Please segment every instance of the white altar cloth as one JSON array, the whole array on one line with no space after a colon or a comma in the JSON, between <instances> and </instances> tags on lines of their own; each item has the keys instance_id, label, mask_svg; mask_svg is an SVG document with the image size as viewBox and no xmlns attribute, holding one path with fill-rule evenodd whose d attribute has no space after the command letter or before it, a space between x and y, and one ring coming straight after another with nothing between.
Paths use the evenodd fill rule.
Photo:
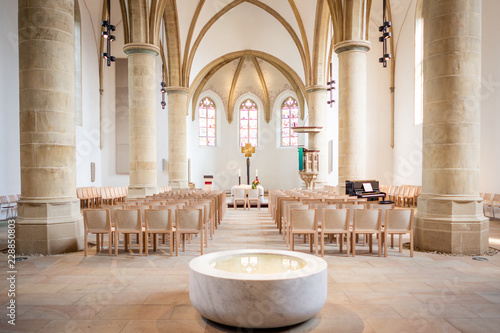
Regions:
<instances>
[{"instance_id":1,"label":"white altar cloth","mask_svg":"<svg viewBox=\"0 0 500 333\"><path fill-rule=\"evenodd\" d=\"M241 184L243 185L236 185L231 188L231 201L233 204L234 200L234 190L237 189L241 188L242 189L251 189L252 187L252 185L246 185ZM263 186L259 185L257 185L257 189L259 190L259 194L260 202L263 203L264 203L264 190Z\"/></svg>"}]
</instances>

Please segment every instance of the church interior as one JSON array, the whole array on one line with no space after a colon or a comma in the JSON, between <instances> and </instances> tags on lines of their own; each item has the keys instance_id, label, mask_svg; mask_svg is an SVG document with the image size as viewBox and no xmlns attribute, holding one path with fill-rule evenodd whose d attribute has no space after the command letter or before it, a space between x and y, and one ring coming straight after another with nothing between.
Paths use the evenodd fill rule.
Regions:
<instances>
[{"instance_id":1,"label":"church interior","mask_svg":"<svg viewBox=\"0 0 500 333\"><path fill-rule=\"evenodd\" d=\"M2 0L0 15L0 200L0 269L7 278L0 282L1 332L495 332L500 324L500 130L499 2L490 0ZM193 260L219 253L238 254L236 267L251 277L242 282L238 273L212 273L220 264L211 258L205 275L194 270ZM263 278L266 282L286 276L272 287L254 286L272 253L285 255L276 260L285 273ZM300 256L319 258L325 267L315 281ZM239 253L259 249L262 257ZM313 280L297 288L300 278ZM244 286L228 293L238 282ZM208 276L224 280L208 282Z\"/></svg>"}]
</instances>

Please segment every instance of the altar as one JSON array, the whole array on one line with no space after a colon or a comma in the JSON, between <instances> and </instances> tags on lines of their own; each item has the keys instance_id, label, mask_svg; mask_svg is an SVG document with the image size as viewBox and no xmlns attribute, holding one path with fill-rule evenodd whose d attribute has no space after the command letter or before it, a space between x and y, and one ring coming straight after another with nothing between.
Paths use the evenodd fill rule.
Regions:
<instances>
[{"instance_id":1,"label":"altar","mask_svg":"<svg viewBox=\"0 0 500 333\"><path fill-rule=\"evenodd\" d=\"M236 185L231 188L231 203L235 202L234 201L234 190L237 189L251 189L252 187L252 185ZM259 190L259 197L261 204L264 203L264 190L263 186L259 185L257 185L257 189Z\"/></svg>"}]
</instances>

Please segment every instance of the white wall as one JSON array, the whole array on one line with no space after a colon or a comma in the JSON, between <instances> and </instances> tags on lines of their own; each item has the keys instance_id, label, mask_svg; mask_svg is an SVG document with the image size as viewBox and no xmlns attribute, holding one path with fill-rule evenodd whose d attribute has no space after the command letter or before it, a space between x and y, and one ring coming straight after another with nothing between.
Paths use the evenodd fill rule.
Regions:
<instances>
[{"instance_id":1,"label":"white wall","mask_svg":"<svg viewBox=\"0 0 500 333\"><path fill-rule=\"evenodd\" d=\"M390 63L385 69L378 59L382 56L382 45L378 40L380 33L378 30L378 24L371 20L370 23L370 35L371 49L368 53L367 58L367 81L366 122L366 179L373 179L378 180L380 184L388 184L392 183L392 178L393 150L391 146L391 124ZM381 21L381 16L376 19Z\"/></svg>"},{"instance_id":2,"label":"white wall","mask_svg":"<svg viewBox=\"0 0 500 333\"><path fill-rule=\"evenodd\" d=\"M99 147L100 143L99 125L99 79L98 46L96 43L94 32L91 25L91 16L82 2L80 5L81 21L82 79L82 104L83 126L76 126L76 156L77 168L76 172L77 178L76 187L93 186L101 186L102 182L101 173L101 152ZM95 182L91 182L90 162L94 162L96 170L95 177Z\"/></svg>"},{"instance_id":3,"label":"white wall","mask_svg":"<svg viewBox=\"0 0 500 333\"><path fill-rule=\"evenodd\" d=\"M270 122L266 123L264 118L262 101L255 95L251 93L246 93L240 96L235 102L234 119L232 124L227 123L223 104L221 98L211 91L204 91L197 102L207 96L212 98L216 105L217 115L217 147L199 147L198 142L198 113L194 122L188 119L188 156L191 160L191 181L195 183L198 188L203 187L203 175L214 175L214 189L227 190L238 183L238 170L241 170L241 183L246 185L246 157L242 154L239 144L239 119L237 107L248 97L255 101L259 109L259 142L255 152L250 159L250 182L254 181L256 169L258 169L260 183L266 189L288 189L300 186L300 179L298 173L298 155L297 148L281 148L279 139L280 131L279 124L280 118L279 107L272 106L273 116ZM281 105L283 98L278 98L275 103Z\"/></svg>"},{"instance_id":4,"label":"white wall","mask_svg":"<svg viewBox=\"0 0 500 333\"><path fill-rule=\"evenodd\" d=\"M480 192L496 193L500 193L500 177L499 173L500 159L500 68L499 64L500 56L500 33L500 22L498 19L498 13L500 13L500 1L482 0L482 61L481 128L481 165Z\"/></svg>"},{"instance_id":5,"label":"white wall","mask_svg":"<svg viewBox=\"0 0 500 333\"><path fill-rule=\"evenodd\" d=\"M395 80L395 142L393 162L393 180L392 184L399 185L406 184L417 185L421 185L422 181L422 125L414 125L414 37L415 9L417 1L411 1L405 0L401 6L397 7L397 11L393 13L393 26L395 29L394 41L397 46ZM407 17L405 12L410 5Z\"/></svg>"},{"instance_id":6,"label":"white wall","mask_svg":"<svg viewBox=\"0 0 500 333\"><path fill-rule=\"evenodd\" d=\"M19 130L19 72L18 49L18 40L17 35L18 23L17 19L18 5L16 0L7 0L2 2L0 14L0 105L0 154L1 158L0 167L0 195L16 194L20 193L20 151L19 147L20 143Z\"/></svg>"}]
</instances>

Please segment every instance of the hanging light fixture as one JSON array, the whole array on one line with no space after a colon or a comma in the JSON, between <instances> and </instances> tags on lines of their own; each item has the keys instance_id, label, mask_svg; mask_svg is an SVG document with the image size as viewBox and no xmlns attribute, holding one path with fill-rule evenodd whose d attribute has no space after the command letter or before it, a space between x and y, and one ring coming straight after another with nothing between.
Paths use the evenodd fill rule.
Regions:
<instances>
[{"instance_id":1,"label":"hanging light fixture","mask_svg":"<svg viewBox=\"0 0 500 333\"><path fill-rule=\"evenodd\" d=\"M161 87L161 91L162 97L161 103L162 109L165 109L166 104L165 99L166 91L165 74L164 65L162 62L162 82L160 83ZM163 49L164 43L164 28L162 28L162 37L161 46Z\"/></svg>"},{"instance_id":2,"label":"hanging light fixture","mask_svg":"<svg viewBox=\"0 0 500 333\"><path fill-rule=\"evenodd\" d=\"M387 43L389 38L391 38L391 32L388 31L388 28L391 27L391 21L387 21L387 5L386 1L388 0L383 0L383 25L379 26L379 30L382 34L383 35L379 37L379 42L383 42L383 55L380 59L379 57L379 62L382 63L384 68L387 67L387 61L391 59L391 54L388 52L387 47Z\"/></svg>"},{"instance_id":3,"label":"hanging light fixture","mask_svg":"<svg viewBox=\"0 0 500 333\"><path fill-rule=\"evenodd\" d=\"M102 57L107 60L107 66L110 66L112 61L113 62L117 59L113 56L111 56L111 42L116 40L115 36L110 33L115 30L116 26L112 25L111 26L110 17L110 0L107 0L107 13L108 11L107 19L106 21L102 21L102 25L105 29L105 31L102 31L102 37L106 40L106 44L107 48L105 53L102 53Z\"/></svg>"},{"instance_id":4,"label":"hanging light fixture","mask_svg":"<svg viewBox=\"0 0 500 333\"><path fill-rule=\"evenodd\" d=\"M333 76L332 71L333 73L333 65L331 60L330 58L329 71L329 80L327 83L328 86L327 91L329 91L330 95L329 99L326 103L330 105L330 108L332 108L335 101L333 98L333 90L335 90L334 84L336 83L334 79L333 81ZM331 35L331 40L333 40L333 26L332 24Z\"/></svg>"}]
</instances>

